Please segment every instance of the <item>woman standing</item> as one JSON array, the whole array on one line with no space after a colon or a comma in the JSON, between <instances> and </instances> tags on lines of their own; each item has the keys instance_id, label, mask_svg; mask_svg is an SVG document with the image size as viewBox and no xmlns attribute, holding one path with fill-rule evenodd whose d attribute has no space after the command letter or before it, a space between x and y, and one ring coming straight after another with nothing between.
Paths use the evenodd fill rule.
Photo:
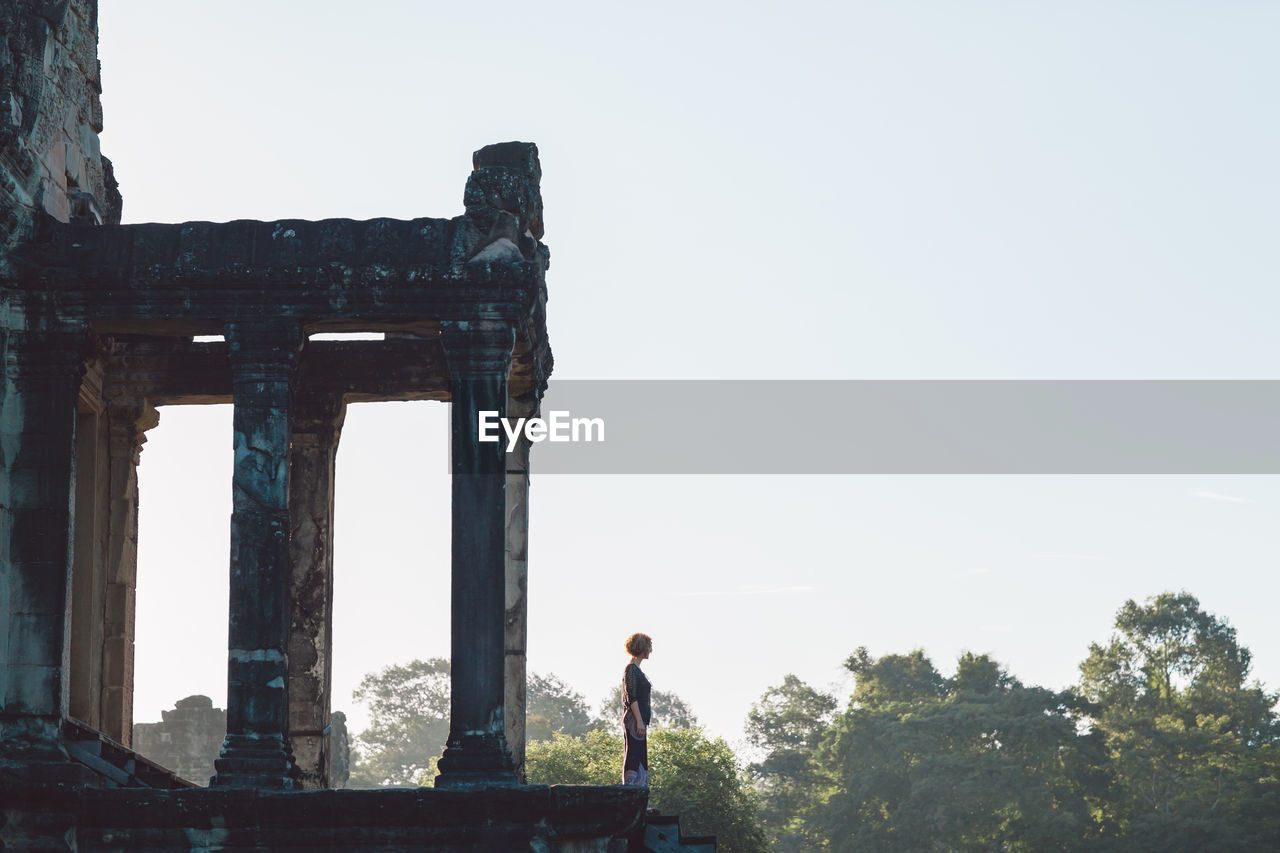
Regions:
<instances>
[{"instance_id":1,"label":"woman standing","mask_svg":"<svg viewBox=\"0 0 1280 853\"><path fill-rule=\"evenodd\" d=\"M631 656L631 660L625 669L622 688L622 704L624 735L624 761L623 784L648 787L647 729L651 718L651 684L640 668L640 664L650 656L652 649L652 640L647 634L635 633L626 639L626 650Z\"/></svg>"}]
</instances>

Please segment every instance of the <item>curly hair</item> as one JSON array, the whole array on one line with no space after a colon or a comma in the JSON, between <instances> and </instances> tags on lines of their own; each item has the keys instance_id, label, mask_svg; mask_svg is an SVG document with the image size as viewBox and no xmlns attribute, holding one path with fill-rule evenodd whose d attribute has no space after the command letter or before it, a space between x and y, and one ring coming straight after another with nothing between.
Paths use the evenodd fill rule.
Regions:
<instances>
[{"instance_id":1,"label":"curly hair","mask_svg":"<svg viewBox=\"0 0 1280 853\"><path fill-rule=\"evenodd\" d=\"M628 637L625 644L626 651L633 656L641 656L652 652L652 640L650 636L646 634L637 632Z\"/></svg>"}]
</instances>

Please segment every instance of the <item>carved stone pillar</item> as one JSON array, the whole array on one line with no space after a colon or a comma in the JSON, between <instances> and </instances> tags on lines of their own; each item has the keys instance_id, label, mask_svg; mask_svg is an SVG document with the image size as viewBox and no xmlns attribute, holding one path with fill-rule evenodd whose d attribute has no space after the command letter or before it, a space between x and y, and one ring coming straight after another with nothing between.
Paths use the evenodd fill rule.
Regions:
<instances>
[{"instance_id":1,"label":"carved stone pillar","mask_svg":"<svg viewBox=\"0 0 1280 853\"><path fill-rule=\"evenodd\" d=\"M506 473L505 588L506 600L505 623L505 725L507 743L512 755L517 777L521 782L525 781L527 648L527 556L529 473L530 442L522 433L517 439L515 447L506 454ZM509 397L507 414L509 418L531 417L538 413L537 399Z\"/></svg>"},{"instance_id":2,"label":"carved stone pillar","mask_svg":"<svg viewBox=\"0 0 1280 853\"><path fill-rule=\"evenodd\" d=\"M72 571L70 643L68 688L69 716L96 729L102 730L101 710L103 647L103 618L106 575L106 542L109 466L109 431L102 395L104 369L101 361L94 359L86 363L78 396L76 434L76 481L73 567Z\"/></svg>"},{"instance_id":3,"label":"carved stone pillar","mask_svg":"<svg viewBox=\"0 0 1280 853\"><path fill-rule=\"evenodd\" d=\"M103 604L101 715L101 731L125 745L132 745L135 617L139 498L137 470L145 432L159 424L159 413L144 400L136 398L109 399L106 411L109 426L108 449L109 458L106 545L106 583Z\"/></svg>"},{"instance_id":4,"label":"carved stone pillar","mask_svg":"<svg viewBox=\"0 0 1280 853\"><path fill-rule=\"evenodd\" d=\"M446 321L441 328L450 372L451 406L452 536L451 549L451 719L449 740L439 763L438 787L454 787L517 783L506 741L504 705L505 653L505 456L503 442L479 442L478 411L490 411L504 417L507 403L506 387L514 336L512 325L503 321Z\"/></svg>"},{"instance_id":5,"label":"carved stone pillar","mask_svg":"<svg viewBox=\"0 0 1280 853\"><path fill-rule=\"evenodd\" d=\"M69 599L73 552L76 434L76 403L80 382L82 334L0 332L4 373L0 393L0 460L4 467L0 487L0 765L66 761L59 745L61 719L68 713Z\"/></svg>"},{"instance_id":6,"label":"carved stone pillar","mask_svg":"<svg viewBox=\"0 0 1280 853\"><path fill-rule=\"evenodd\" d=\"M291 610L288 647L288 738L298 770L301 787L308 790L331 787L329 718L331 709L333 557L333 514L335 490L335 460L346 408L340 397L306 397L296 398L291 420L290 509L292 528L290 542L291 581L290 590Z\"/></svg>"},{"instance_id":7,"label":"carved stone pillar","mask_svg":"<svg viewBox=\"0 0 1280 853\"><path fill-rule=\"evenodd\" d=\"M227 323L226 332L232 366L234 459L231 531L227 735L211 784L219 786L292 789L296 772L285 736L287 724L286 688L289 615L289 419L291 387L302 338L297 322L264 321L252 323Z\"/></svg>"}]
</instances>

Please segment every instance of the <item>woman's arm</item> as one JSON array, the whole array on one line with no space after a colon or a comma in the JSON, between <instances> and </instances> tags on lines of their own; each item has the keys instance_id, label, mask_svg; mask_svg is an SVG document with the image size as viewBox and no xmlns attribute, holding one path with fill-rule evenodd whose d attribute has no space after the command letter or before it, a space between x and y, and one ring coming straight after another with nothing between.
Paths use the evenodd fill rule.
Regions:
<instances>
[{"instance_id":1,"label":"woman's arm","mask_svg":"<svg viewBox=\"0 0 1280 853\"><path fill-rule=\"evenodd\" d=\"M646 728L642 716L640 708L640 702L637 700L631 703L630 710L634 716L635 722L636 737L641 738L646 737Z\"/></svg>"}]
</instances>

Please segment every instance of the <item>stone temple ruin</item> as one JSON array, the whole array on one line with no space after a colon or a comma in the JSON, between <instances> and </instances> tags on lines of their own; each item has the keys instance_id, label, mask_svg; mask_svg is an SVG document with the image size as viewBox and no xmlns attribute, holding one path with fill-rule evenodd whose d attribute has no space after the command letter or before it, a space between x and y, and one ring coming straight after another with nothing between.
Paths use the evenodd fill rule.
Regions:
<instances>
[{"instance_id":1,"label":"stone temple ruin","mask_svg":"<svg viewBox=\"0 0 1280 853\"><path fill-rule=\"evenodd\" d=\"M537 148L517 141L477 150L464 196L466 214L451 219L197 222L121 226L121 198L108 160L101 156L96 0L8 0L0 9L0 338L4 372L0 393L0 568L0 846L8 850L648 850L670 826L645 818L644 790L523 786L526 540L529 448L477 442L477 411L534 414L553 366L545 324L547 250L544 245ZM452 540L452 701L450 734L435 789L331 790L330 689L334 459L348 401L434 400L451 402ZM139 457L158 405L234 403L234 459L226 734L209 788L198 788L133 751L132 684ZM312 341L313 332L386 332L383 341Z\"/></svg>"}]
</instances>

